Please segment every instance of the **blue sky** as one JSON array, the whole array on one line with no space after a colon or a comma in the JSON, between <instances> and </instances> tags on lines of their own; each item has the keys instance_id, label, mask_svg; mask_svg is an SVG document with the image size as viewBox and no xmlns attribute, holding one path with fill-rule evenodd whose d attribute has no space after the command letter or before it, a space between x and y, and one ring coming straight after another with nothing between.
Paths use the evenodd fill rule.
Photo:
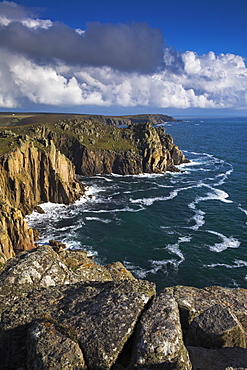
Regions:
<instances>
[{"instance_id":1,"label":"blue sky","mask_svg":"<svg viewBox=\"0 0 247 370\"><path fill-rule=\"evenodd\" d=\"M158 28L162 31L164 38L168 45L175 47L179 51L184 51L191 50L201 54L213 51L217 54L222 53L232 53L247 57L247 0L171 0L122 0L118 1L114 0L88 0L84 1L76 0L62 2L57 0L39 1L30 0L18 2L24 5L40 7L41 3L43 10L43 16L54 21L60 21L74 28L85 28L88 22L114 23L145 22L151 27Z\"/></svg>"},{"instance_id":2,"label":"blue sky","mask_svg":"<svg viewBox=\"0 0 247 370\"><path fill-rule=\"evenodd\" d=\"M246 115L247 85L246 54L247 36L247 0L241 0L152 0L113 1L79 0L62 1L54 0L28 0L12 2L0 2L0 81L2 88L0 92L0 111L45 111L107 114L165 113L177 116L202 115Z\"/></svg>"}]
</instances>

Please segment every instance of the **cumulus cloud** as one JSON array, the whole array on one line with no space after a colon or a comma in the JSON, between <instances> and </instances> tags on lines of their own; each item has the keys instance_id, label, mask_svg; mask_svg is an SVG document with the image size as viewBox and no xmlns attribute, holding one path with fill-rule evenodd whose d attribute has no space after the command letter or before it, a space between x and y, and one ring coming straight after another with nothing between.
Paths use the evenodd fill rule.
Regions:
<instances>
[{"instance_id":1,"label":"cumulus cloud","mask_svg":"<svg viewBox=\"0 0 247 370\"><path fill-rule=\"evenodd\" d=\"M231 108L240 109L246 107L247 70L243 58L232 54L224 54L216 55L212 52L201 56L191 51L179 53L165 45L159 30L149 28L146 24L115 25L94 23L89 24L87 30L72 29L63 24L37 18L28 9L6 1L0 4L0 75L1 86L0 95L0 107L9 108L21 107L24 100L37 104L57 106L71 106L87 105L132 107L139 106L162 108Z\"/></svg>"}]
</instances>

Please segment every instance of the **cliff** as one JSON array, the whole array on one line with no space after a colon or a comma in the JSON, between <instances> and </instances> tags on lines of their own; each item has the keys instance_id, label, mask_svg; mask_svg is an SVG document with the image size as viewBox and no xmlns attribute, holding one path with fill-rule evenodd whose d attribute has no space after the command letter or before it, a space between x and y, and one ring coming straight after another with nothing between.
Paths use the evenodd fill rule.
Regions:
<instances>
[{"instance_id":1,"label":"cliff","mask_svg":"<svg viewBox=\"0 0 247 370\"><path fill-rule=\"evenodd\" d=\"M112 126L97 120L95 115L93 120L85 119L70 119L24 125L14 126L9 130L0 128L0 263L13 256L19 251L34 248L34 238L33 231L28 229L23 217L34 209L41 202L71 203L84 194L83 185L77 181L75 174L88 175L116 173L122 175L149 172L178 171L175 165L186 162L186 158L174 143L170 135L166 134L163 127L154 127L151 122L141 123L133 123L124 128Z\"/></svg>"},{"instance_id":2,"label":"cliff","mask_svg":"<svg viewBox=\"0 0 247 370\"><path fill-rule=\"evenodd\" d=\"M71 203L84 194L84 189L82 184L76 179L73 164L62 154L56 148L52 141L45 140L43 144L35 142L28 136L15 136L11 132L11 145L13 149L0 155L0 260L1 264L8 258L13 257L19 250L26 250L34 247L34 238L33 231L29 229L23 218L28 213L32 211L39 203L46 202ZM1 140L9 139L9 133L4 133L0 139Z\"/></svg>"},{"instance_id":3,"label":"cliff","mask_svg":"<svg viewBox=\"0 0 247 370\"><path fill-rule=\"evenodd\" d=\"M157 296L154 283L137 279L119 262L104 266L99 265L82 250L72 251L66 250L57 242L35 248L34 233L24 222L24 215L30 212L40 203L49 201L54 202L71 203L84 194L84 187L76 180L75 172L82 174L108 173L133 174L148 172L178 171L175 165L186 162L186 158L162 127L155 127L149 122L130 123L128 127L120 128L99 121L95 122L84 117L24 125L0 130L0 261L3 266L0 276L0 368L6 370L20 369L25 370L48 369L60 370L79 369L99 370L163 369L240 370L247 369L247 290L212 287L203 289L181 286L166 288Z\"/></svg>"},{"instance_id":4,"label":"cliff","mask_svg":"<svg viewBox=\"0 0 247 370\"><path fill-rule=\"evenodd\" d=\"M180 149L174 144L171 136L166 133L163 127L155 127L149 122L133 124L125 128L110 126L104 123L87 120L60 120L52 124L44 124L41 126L30 127L28 134L40 140L45 137L52 139L58 149L68 157L75 165L77 174L88 175L115 173L123 175L136 174L147 172L151 172L178 171L175 166L187 161Z\"/></svg>"},{"instance_id":5,"label":"cliff","mask_svg":"<svg viewBox=\"0 0 247 370\"><path fill-rule=\"evenodd\" d=\"M0 274L0 344L1 368L5 370L16 369L30 370L39 369L75 370L84 369L94 370L169 369L189 370L194 369L208 370L247 369L247 290L216 287L201 289L183 286L165 288L157 297L154 284L144 280L137 280L119 263L103 266L98 265L82 251L65 251L56 244L57 253L49 246L42 246L30 251L23 252L16 257L9 260Z\"/></svg>"}]
</instances>

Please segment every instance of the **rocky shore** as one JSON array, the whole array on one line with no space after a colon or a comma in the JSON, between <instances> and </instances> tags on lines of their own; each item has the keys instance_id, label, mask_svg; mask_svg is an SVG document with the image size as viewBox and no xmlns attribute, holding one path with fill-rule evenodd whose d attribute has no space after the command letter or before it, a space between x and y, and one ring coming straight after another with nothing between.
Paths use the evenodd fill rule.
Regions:
<instances>
[{"instance_id":1,"label":"rocky shore","mask_svg":"<svg viewBox=\"0 0 247 370\"><path fill-rule=\"evenodd\" d=\"M0 275L0 311L1 315L0 342L1 369L20 369L24 370L45 369L65 370L70 369L112 369L116 370L145 369L199 369L204 370L239 369L247 369L247 290L216 287L201 289L183 286L178 286L166 288L156 296L155 284L147 281L135 279L120 262L104 266L98 265L81 250L65 250L57 243L51 242L50 245L41 246L32 250L23 252L8 260Z\"/></svg>"},{"instance_id":2,"label":"rocky shore","mask_svg":"<svg viewBox=\"0 0 247 370\"><path fill-rule=\"evenodd\" d=\"M116 127L97 121L97 115L93 120L79 119L69 119L18 126L14 126L9 129L0 128L0 264L4 263L8 258L15 256L18 251L34 248L35 244L35 236L24 221L25 215L31 212L39 204L45 202L52 202L70 204L85 194L84 187L77 179L76 174L87 175L116 173L121 175L151 172L178 171L176 165L186 162L185 156L173 142L172 137L166 133L163 127L154 127L151 122L141 123L132 123L126 128Z\"/></svg>"},{"instance_id":3,"label":"rocky shore","mask_svg":"<svg viewBox=\"0 0 247 370\"><path fill-rule=\"evenodd\" d=\"M104 266L99 265L82 250L67 250L58 242L51 241L49 245L38 246L35 242L35 231L28 228L23 218L42 202L55 202L69 204L85 195L84 186L78 180L75 174L92 175L99 173L137 174L147 172L179 171L176 166L187 161L184 155L162 127L154 127L152 122L129 122L127 128L116 127L116 123L85 119L65 119L0 129L0 330L0 369L7 370L64 370L71 369L108 370L155 369L236 370L247 369L247 290L210 287L204 289L182 286L169 287L157 294L155 284L144 280L138 280L119 262Z\"/></svg>"}]
</instances>

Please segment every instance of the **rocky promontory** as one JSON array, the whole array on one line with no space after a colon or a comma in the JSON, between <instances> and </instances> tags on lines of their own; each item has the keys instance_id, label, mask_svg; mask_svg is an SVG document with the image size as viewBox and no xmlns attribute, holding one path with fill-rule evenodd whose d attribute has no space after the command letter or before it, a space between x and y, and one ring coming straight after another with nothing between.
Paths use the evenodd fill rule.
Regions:
<instances>
[{"instance_id":1,"label":"rocky promontory","mask_svg":"<svg viewBox=\"0 0 247 370\"><path fill-rule=\"evenodd\" d=\"M137 280L119 261L102 267L81 250L66 250L61 243L51 240L49 245L38 246L35 242L35 232L24 222L24 217L40 204L47 201L69 204L85 195L84 186L78 181L76 174L88 175L114 173L122 174L159 173L167 171L179 171L176 166L187 161L184 155L162 127L155 127L152 122L132 121L128 122L126 127L118 127L112 122L103 122L95 117L59 118L54 121L25 123L0 129L0 331L0 370L77 370L82 369L97 370L166 369L189 370L247 370L247 290L212 287L201 289L183 286L168 287L157 294L155 284L144 280Z\"/></svg>"},{"instance_id":2,"label":"rocky promontory","mask_svg":"<svg viewBox=\"0 0 247 370\"><path fill-rule=\"evenodd\" d=\"M247 369L247 290L216 287L201 289L183 286L168 287L157 295L155 285L149 281L135 279L120 262L104 266L98 265L81 250L65 250L52 242L48 245L24 252L8 260L0 275L0 318L0 343L1 369L20 369L24 370L49 369L65 370L70 369L112 370L151 369L178 369L182 370L197 369L206 370L239 369Z\"/></svg>"},{"instance_id":3,"label":"rocky promontory","mask_svg":"<svg viewBox=\"0 0 247 370\"><path fill-rule=\"evenodd\" d=\"M69 204L84 195L84 186L76 179L76 174L87 175L116 173L122 175L137 174L145 172L151 172L178 171L176 165L186 162L185 156L173 142L172 137L166 133L164 127L154 127L151 122L140 123L132 123L127 127L122 128L99 121L95 115L93 119L78 118L74 119L58 119L52 123L49 116L44 116L48 121L33 123L33 119L22 124L0 129L0 265L19 251L31 249L35 244L33 231L29 229L24 220L24 216L32 211L39 204L45 202L52 202Z\"/></svg>"}]
</instances>

